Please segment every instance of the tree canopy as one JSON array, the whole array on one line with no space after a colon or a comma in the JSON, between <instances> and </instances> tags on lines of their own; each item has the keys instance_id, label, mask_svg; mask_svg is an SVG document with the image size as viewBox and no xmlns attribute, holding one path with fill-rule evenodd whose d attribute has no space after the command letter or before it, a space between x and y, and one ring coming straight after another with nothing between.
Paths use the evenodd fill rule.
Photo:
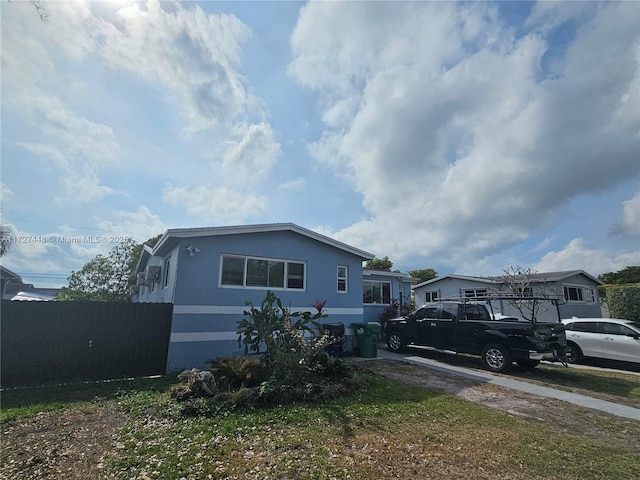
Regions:
<instances>
[{"instance_id":1,"label":"tree canopy","mask_svg":"<svg viewBox=\"0 0 640 480\"><path fill-rule=\"evenodd\" d=\"M72 271L68 279L68 286L55 300L97 301L130 302L131 298L129 289L133 272L139 260L144 244L154 247L162 235L158 235L141 244L132 239L127 240L114 246L106 256L100 254L86 264L79 271Z\"/></svg>"},{"instance_id":2,"label":"tree canopy","mask_svg":"<svg viewBox=\"0 0 640 480\"><path fill-rule=\"evenodd\" d=\"M640 283L640 266L629 266L619 271L606 273L599 275L597 278L605 284L620 285L638 283Z\"/></svg>"},{"instance_id":3,"label":"tree canopy","mask_svg":"<svg viewBox=\"0 0 640 480\"><path fill-rule=\"evenodd\" d=\"M432 279L436 278L439 274L434 269L428 268L427 269L411 270L408 272L410 276L419 280L419 283L425 282Z\"/></svg>"},{"instance_id":4,"label":"tree canopy","mask_svg":"<svg viewBox=\"0 0 640 480\"><path fill-rule=\"evenodd\" d=\"M386 255L385 257L381 258L376 258L366 261L365 268L373 270L384 271L390 271L393 266L393 261L392 263Z\"/></svg>"}]
</instances>

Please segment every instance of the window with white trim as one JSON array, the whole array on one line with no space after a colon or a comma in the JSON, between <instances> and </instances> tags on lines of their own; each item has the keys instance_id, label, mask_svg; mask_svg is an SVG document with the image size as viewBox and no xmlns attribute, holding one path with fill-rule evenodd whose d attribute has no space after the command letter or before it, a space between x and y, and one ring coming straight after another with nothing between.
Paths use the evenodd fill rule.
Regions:
<instances>
[{"instance_id":1,"label":"window with white trim","mask_svg":"<svg viewBox=\"0 0 640 480\"><path fill-rule=\"evenodd\" d=\"M564 285L563 288L564 297L567 302L576 302L591 303L595 303L597 298L594 289L590 287Z\"/></svg>"},{"instance_id":2,"label":"window with white trim","mask_svg":"<svg viewBox=\"0 0 640 480\"><path fill-rule=\"evenodd\" d=\"M220 286L227 286L262 288L289 289L301 290L305 289L306 267L305 262L300 262L266 258L231 255L223 255L221 265Z\"/></svg>"},{"instance_id":3,"label":"window with white trim","mask_svg":"<svg viewBox=\"0 0 640 480\"><path fill-rule=\"evenodd\" d=\"M436 302L439 296L437 290L435 291L426 291L425 294L425 302L428 303L432 302Z\"/></svg>"},{"instance_id":4,"label":"window with white trim","mask_svg":"<svg viewBox=\"0 0 640 480\"><path fill-rule=\"evenodd\" d=\"M347 293L348 277L348 266L337 266L337 291L341 293Z\"/></svg>"},{"instance_id":5,"label":"window with white trim","mask_svg":"<svg viewBox=\"0 0 640 480\"><path fill-rule=\"evenodd\" d=\"M487 289L464 289L463 292L463 296L467 298L480 297L486 296L487 294Z\"/></svg>"},{"instance_id":6,"label":"window with white trim","mask_svg":"<svg viewBox=\"0 0 640 480\"><path fill-rule=\"evenodd\" d=\"M373 281L365 280L363 283L363 304L390 304L391 300L391 282L379 281Z\"/></svg>"}]
</instances>

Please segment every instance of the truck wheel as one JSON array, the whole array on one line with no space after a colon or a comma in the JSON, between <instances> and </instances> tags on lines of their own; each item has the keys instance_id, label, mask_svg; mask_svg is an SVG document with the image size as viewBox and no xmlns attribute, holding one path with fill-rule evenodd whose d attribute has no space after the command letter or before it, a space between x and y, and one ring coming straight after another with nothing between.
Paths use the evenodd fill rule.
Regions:
<instances>
[{"instance_id":1,"label":"truck wheel","mask_svg":"<svg viewBox=\"0 0 640 480\"><path fill-rule=\"evenodd\" d=\"M565 351L565 358L568 363L579 363L583 356L582 352L579 347L575 344L571 342L567 342L567 345Z\"/></svg>"},{"instance_id":2,"label":"truck wheel","mask_svg":"<svg viewBox=\"0 0 640 480\"><path fill-rule=\"evenodd\" d=\"M505 373L511 369L512 363L512 357L507 347L499 344L488 344L483 349L481 355L482 362L485 367L492 372Z\"/></svg>"},{"instance_id":3,"label":"truck wheel","mask_svg":"<svg viewBox=\"0 0 640 480\"><path fill-rule=\"evenodd\" d=\"M406 343L402 334L396 331L392 331L394 332L389 333L387 337L387 342L389 350L393 352L403 352L406 348Z\"/></svg>"}]
</instances>

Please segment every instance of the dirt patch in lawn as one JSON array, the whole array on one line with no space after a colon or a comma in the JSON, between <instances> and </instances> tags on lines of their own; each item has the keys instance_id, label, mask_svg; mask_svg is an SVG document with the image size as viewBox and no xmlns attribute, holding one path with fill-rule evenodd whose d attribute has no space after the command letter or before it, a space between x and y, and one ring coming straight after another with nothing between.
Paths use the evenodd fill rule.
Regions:
<instances>
[{"instance_id":1,"label":"dirt patch in lawn","mask_svg":"<svg viewBox=\"0 0 640 480\"><path fill-rule=\"evenodd\" d=\"M125 424L126 418L119 410L117 406L112 404L76 407L53 412L45 412L25 419L2 423L0 478L9 480L28 479L93 479L100 478L106 461L113 453L113 444L118 430Z\"/></svg>"}]
</instances>

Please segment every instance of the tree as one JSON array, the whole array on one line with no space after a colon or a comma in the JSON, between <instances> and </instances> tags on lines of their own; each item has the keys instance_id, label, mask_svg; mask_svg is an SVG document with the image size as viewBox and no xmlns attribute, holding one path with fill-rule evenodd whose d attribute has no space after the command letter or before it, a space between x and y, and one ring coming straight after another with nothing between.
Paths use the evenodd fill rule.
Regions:
<instances>
[{"instance_id":1,"label":"tree","mask_svg":"<svg viewBox=\"0 0 640 480\"><path fill-rule=\"evenodd\" d=\"M15 233L12 227L8 225L0 225L0 257L4 256L10 252L15 242Z\"/></svg>"},{"instance_id":2,"label":"tree","mask_svg":"<svg viewBox=\"0 0 640 480\"><path fill-rule=\"evenodd\" d=\"M617 285L631 284L636 283L640 283L640 266L629 266L619 271L615 272L611 272L599 275L598 278L601 281L606 284Z\"/></svg>"},{"instance_id":3,"label":"tree","mask_svg":"<svg viewBox=\"0 0 640 480\"><path fill-rule=\"evenodd\" d=\"M438 273L434 269L428 268L427 269L411 270L408 272L410 276L419 280L419 283L422 283L437 277Z\"/></svg>"},{"instance_id":4,"label":"tree","mask_svg":"<svg viewBox=\"0 0 640 480\"><path fill-rule=\"evenodd\" d=\"M503 300L505 305L515 308L519 313L521 317L527 320L533 321L538 318L540 314L554 308L558 300L559 293L553 289L547 281L539 276L537 271L530 268L522 269L524 268L511 266L503 271L503 275L498 277L497 286L499 294L511 297Z\"/></svg>"},{"instance_id":5,"label":"tree","mask_svg":"<svg viewBox=\"0 0 640 480\"><path fill-rule=\"evenodd\" d=\"M69 286L55 299L62 300L104 301L121 302L130 302L129 279L137 261L133 252L139 249L140 245L131 238L113 247L107 256L100 254L86 264L78 271L72 271L68 278Z\"/></svg>"},{"instance_id":6,"label":"tree","mask_svg":"<svg viewBox=\"0 0 640 480\"><path fill-rule=\"evenodd\" d=\"M372 260L368 260L365 265L365 268L373 270L384 271L390 271L393 266L393 261L392 263L386 255L383 259L375 258Z\"/></svg>"}]
</instances>

